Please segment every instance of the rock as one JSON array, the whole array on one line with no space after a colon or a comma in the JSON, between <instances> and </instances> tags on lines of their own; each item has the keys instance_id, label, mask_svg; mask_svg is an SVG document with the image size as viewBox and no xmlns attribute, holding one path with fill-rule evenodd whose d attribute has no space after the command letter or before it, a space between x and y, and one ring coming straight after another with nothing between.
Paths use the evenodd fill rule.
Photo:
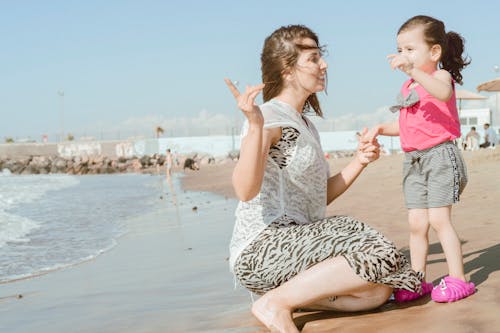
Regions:
<instances>
[{"instance_id":1,"label":"rock","mask_svg":"<svg viewBox=\"0 0 500 333\"><path fill-rule=\"evenodd\" d=\"M128 158L124 157L108 157L102 154L96 155L88 155L84 154L80 156L68 157L63 157L55 155L47 156L33 156L18 159L0 158L0 170L5 169L14 174L36 174L61 173L81 175L86 174L105 174L131 172L141 172L146 168L162 165L165 160L164 156L157 154L153 156L132 157ZM199 165L194 161L189 168L196 170Z\"/></svg>"},{"instance_id":2,"label":"rock","mask_svg":"<svg viewBox=\"0 0 500 333\"><path fill-rule=\"evenodd\" d=\"M39 170L35 167L30 165L25 166L27 167L22 168L22 169L19 173L23 175L35 174L39 174Z\"/></svg>"},{"instance_id":3,"label":"rock","mask_svg":"<svg viewBox=\"0 0 500 333\"><path fill-rule=\"evenodd\" d=\"M142 161L138 159L133 159L130 163L128 168L132 170L132 172L139 172L143 167Z\"/></svg>"},{"instance_id":4,"label":"rock","mask_svg":"<svg viewBox=\"0 0 500 333\"><path fill-rule=\"evenodd\" d=\"M186 168L193 170L199 170L199 167L197 163L194 159L190 158L186 158L185 162L184 160L184 165L183 169L187 169Z\"/></svg>"},{"instance_id":5,"label":"rock","mask_svg":"<svg viewBox=\"0 0 500 333\"><path fill-rule=\"evenodd\" d=\"M151 159L147 156L144 156L140 158L140 163L141 163L143 167L147 167L151 165L150 160Z\"/></svg>"},{"instance_id":6,"label":"rock","mask_svg":"<svg viewBox=\"0 0 500 333\"><path fill-rule=\"evenodd\" d=\"M52 163L51 168L51 172L54 173L65 172L70 165L65 159L61 158L55 158Z\"/></svg>"}]
</instances>

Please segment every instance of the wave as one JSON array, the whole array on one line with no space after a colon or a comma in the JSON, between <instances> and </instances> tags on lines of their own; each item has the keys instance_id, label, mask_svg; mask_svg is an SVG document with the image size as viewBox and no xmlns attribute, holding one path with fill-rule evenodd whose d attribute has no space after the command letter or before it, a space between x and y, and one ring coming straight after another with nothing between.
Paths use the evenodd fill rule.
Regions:
<instances>
[{"instance_id":1,"label":"wave","mask_svg":"<svg viewBox=\"0 0 500 333\"><path fill-rule=\"evenodd\" d=\"M26 242L30 240L26 236L33 230L41 226L38 222L13 213L10 211L15 210L25 204L37 201L48 195L48 193L77 185L79 181L76 177L67 175L30 175L12 176L1 171L2 177L0 181L0 248L9 242Z\"/></svg>"},{"instance_id":2,"label":"wave","mask_svg":"<svg viewBox=\"0 0 500 333\"><path fill-rule=\"evenodd\" d=\"M47 274L51 272L76 266L89 261L93 260L102 254L109 251L117 245L117 241L113 239L110 245L102 249L97 250L94 254L89 255L85 257L69 263L60 263L45 267L37 269L36 271L28 273L14 275L10 275L6 277L0 277L0 284L12 282L31 278Z\"/></svg>"}]
</instances>

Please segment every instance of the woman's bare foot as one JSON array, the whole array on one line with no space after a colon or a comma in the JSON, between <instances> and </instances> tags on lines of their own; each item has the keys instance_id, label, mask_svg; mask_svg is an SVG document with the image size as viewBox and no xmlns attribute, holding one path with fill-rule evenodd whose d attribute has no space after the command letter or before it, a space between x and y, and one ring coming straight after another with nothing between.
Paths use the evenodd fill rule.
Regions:
<instances>
[{"instance_id":1,"label":"woman's bare foot","mask_svg":"<svg viewBox=\"0 0 500 333\"><path fill-rule=\"evenodd\" d=\"M252 308L252 312L271 332L282 333L298 333L300 332L294 324L291 310L276 303L269 299L270 296L264 295L253 304Z\"/></svg>"}]
</instances>

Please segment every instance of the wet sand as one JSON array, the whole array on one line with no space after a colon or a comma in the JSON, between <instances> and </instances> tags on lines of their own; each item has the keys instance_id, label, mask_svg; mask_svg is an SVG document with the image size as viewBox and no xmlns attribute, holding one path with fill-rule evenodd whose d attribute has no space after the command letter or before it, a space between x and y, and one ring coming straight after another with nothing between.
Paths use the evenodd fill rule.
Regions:
<instances>
[{"instance_id":1,"label":"wet sand","mask_svg":"<svg viewBox=\"0 0 500 333\"><path fill-rule=\"evenodd\" d=\"M229 272L227 258L228 245L232 229L231 222L236 201L208 193L194 193L160 182L165 177L158 177L158 198L154 208L148 214L125 221L128 232L118 240L114 248L92 260L81 264L28 279L0 284L0 332L19 333L65 333L70 332L107 333L116 332L127 333L146 332L150 333L171 332L246 332L257 329L258 322L247 315L249 300L248 294L243 290L233 290L233 278Z\"/></svg>"},{"instance_id":2,"label":"wet sand","mask_svg":"<svg viewBox=\"0 0 500 333\"><path fill-rule=\"evenodd\" d=\"M305 332L461 332L500 332L500 229L500 149L493 150L488 149L479 151L463 153L468 167L469 183L461 197L461 202L453 207L453 221L462 243L466 276L477 285L476 294L464 300L449 304L437 304L428 297L402 305L389 303L374 311L363 313L342 313L324 312L295 314L296 324ZM340 214L353 216L375 227L395 242L408 255L408 230L401 186L402 155L383 156L367 168L350 189L328 207L328 215ZM198 172L192 172L183 180L183 187L192 190L210 190L226 196L234 195L230 182L232 167L205 166ZM447 274L447 267L442 249L434 233L431 230L427 278L437 284L441 278ZM350 159L329 160L332 172L338 171L350 161ZM248 310L246 316L253 317Z\"/></svg>"}]
</instances>

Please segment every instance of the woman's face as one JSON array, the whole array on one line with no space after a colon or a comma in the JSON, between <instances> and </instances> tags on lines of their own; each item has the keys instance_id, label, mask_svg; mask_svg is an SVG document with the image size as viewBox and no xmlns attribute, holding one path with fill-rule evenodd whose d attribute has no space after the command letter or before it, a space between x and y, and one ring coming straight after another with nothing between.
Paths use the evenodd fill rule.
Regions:
<instances>
[{"instance_id":1,"label":"woman's face","mask_svg":"<svg viewBox=\"0 0 500 333\"><path fill-rule=\"evenodd\" d=\"M326 85L326 71L328 66L323 58L320 50L314 40L307 38L301 41L299 44L312 47L314 48L303 50L301 51L293 71L293 77L297 85L312 94L324 90Z\"/></svg>"}]
</instances>

